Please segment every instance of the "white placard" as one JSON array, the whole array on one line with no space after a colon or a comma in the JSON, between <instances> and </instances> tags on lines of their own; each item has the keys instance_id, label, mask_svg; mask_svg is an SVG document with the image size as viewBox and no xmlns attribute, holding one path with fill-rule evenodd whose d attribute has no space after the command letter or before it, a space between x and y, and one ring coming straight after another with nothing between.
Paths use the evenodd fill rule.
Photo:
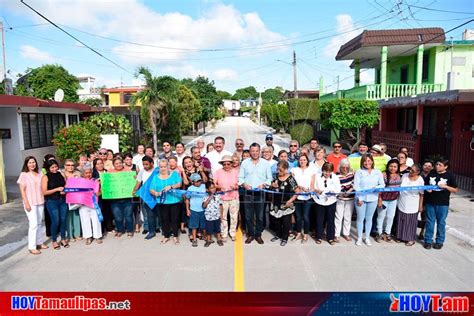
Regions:
<instances>
[{"instance_id":1,"label":"white placard","mask_svg":"<svg viewBox=\"0 0 474 316\"><path fill-rule=\"evenodd\" d=\"M119 138L118 134L113 134L109 135L101 135L102 140L100 148L103 148L110 149L115 153L119 152Z\"/></svg>"}]
</instances>

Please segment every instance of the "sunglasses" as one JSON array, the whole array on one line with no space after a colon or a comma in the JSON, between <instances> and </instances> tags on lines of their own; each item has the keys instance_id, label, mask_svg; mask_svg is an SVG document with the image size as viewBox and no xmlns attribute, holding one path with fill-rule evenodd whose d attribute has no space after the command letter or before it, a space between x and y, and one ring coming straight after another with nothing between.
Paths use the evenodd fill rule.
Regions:
<instances>
[{"instance_id":1,"label":"sunglasses","mask_svg":"<svg viewBox=\"0 0 474 316\"><path fill-rule=\"evenodd\" d=\"M64 166L69 167L74 167L74 164L67 164Z\"/></svg>"},{"instance_id":2,"label":"sunglasses","mask_svg":"<svg viewBox=\"0 0 474 316\"><path fill-rule=\"evenodd\" d=\"M222 163L222 165L229 165L233 164L229 162L226 162Z\"/></svg>"},{"instance_id":3,"label":"sunglasses","mask_svg":"<svg viewBox=\"0 0 474 316\"><path fill-rule=\"evenodd\" d=\"M343 146L338 145L336 145L332 147L336 148L341 148Z\"/></svg>"},{"instance_id":4,"label":"sunglasses","mask_svg":"<svg viewBox=\"0 0 474 316\"><path fill-rule=\"evenodd\" d=\"M99 155L107 155L107 152L99 152Z\"/></svg>"},{"instance_id":5,"label":"sunglasses","mask_svg":"<svg viewBox=\"0 0 474 316\"><path fill-rule=\"evenodd\" d=\"M236 143L236 146L242 146L245 144L243 143Z\"/></svg>"},{"instance_id":6,"label":"sunglasses","mask_svg":"<svg viewBox=\"0 0 474 316\"><path fill-rule=\"evenodd\" d=\"M291 145L288 147L297 147L297 145Z\"/></svg>"}]
</instances>

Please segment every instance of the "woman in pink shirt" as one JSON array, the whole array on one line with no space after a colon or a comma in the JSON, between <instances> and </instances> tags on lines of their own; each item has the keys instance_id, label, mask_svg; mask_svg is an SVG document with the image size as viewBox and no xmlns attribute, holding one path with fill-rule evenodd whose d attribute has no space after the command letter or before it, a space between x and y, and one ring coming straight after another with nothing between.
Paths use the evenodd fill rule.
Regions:
<instances>
[{"instance_id":1,"label":"woman in pink shirt","mask_svg":"<svg viewBox=\"0 0 474 316\"><path fill-rule=\"evenodd\" d=\"M219 191L231 191L222 195L223 214L221 220L221 232L224 242L229 234L233 242L235 241L235 237L237 225L239 209L238 179L239 169L232 167L233 159L230 155L225 155L219 163L224 167L216 171L214 175L214 182ZM228 211L230 214L231 222L229 228L227 218Z\"/></svg>"},{"instance_id":2,"label":"woman in pink shirt","mask_svg":"<svg viewBox=\"0 0 474 316\"><path fill-rule=\"evenodd\" d=\"M36 255L41 254L40 249L46 249L49 247L43 244L46 231L43 223L44 213L44 197L41 188L41 183L42 175L39 171L38 165L36 159L32 156L28 156L25 160L22 169L22 171L17 181L19 185L24 208L29 221L28 240L28 249L31 254Z\"/></svg>"}]
</instances>

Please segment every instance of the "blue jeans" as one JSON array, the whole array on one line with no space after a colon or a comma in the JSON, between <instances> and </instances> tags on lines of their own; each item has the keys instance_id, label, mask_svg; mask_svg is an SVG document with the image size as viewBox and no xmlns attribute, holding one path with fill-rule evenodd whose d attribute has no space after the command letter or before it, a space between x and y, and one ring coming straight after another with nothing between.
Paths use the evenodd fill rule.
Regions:
<instances>
[{"instance_id":1,"label":"blue jeans","mask_svg":"<svg viewBox=\"0 0 474 316\"><path fill-rule=\"evenodd\" d=\"M448 213L449 209L449 205L441 205L425 204L426 218L426 222L424 243L431 244L433 241L435 222L437 225L436 240L436 244L443 244L445 240L446 226L446 220Z\"/></svg>"},{"instance_id":2,"label":"blue jeans","mask_svg":"<svg viewBox=\"0 0 474 316\"><path fill-rule=\"evenodd\" d=\"M51 238L53 242L56 242L58 233L58 229L60 231L61 239L66 239L66 233L67 219L68 207L64 199L60 199L56 200L51 199L46 201L47 209L51 219Z\"/></svg>"},{"instance_id":3,"label":"blue jeans","mask_svg":"<svg viewBox=\"0 0 474 316\"><path fill-rule=\"evenodd\" d=\"M364 219L365 221L365 230L366 238L369 238L372 226L372 221L377 205L377 201L369 202L363 202L362 206L359 206L355 200L355 206L357 214L357 226L358 240L362 239L362 236L364 228Z\"/></svg>"},{"instance_id":4,"label":"blue jeans","mask_svg":"<svg viewBox=\"0 0 474 316\"><path fill-rule=\"evenodd\" d=\"M264 221L264 205L265 203L264 194L260 192L246 191L244 194L245 214L246 226L246 235L249 237L261 237L264 227L263 225ZM254 229L254 216L256 224Z\"/></svg>"},{"instance_id":5,"label":"blue jeans","mask_svg":"<svg viewBox=\"0 0 474 316\"><path fill-rule=\"evenodd\" d=\"M297 200L295 204L296 225L296 229L297 233L301 233L302 227L304 230L304 234L309 234L310 228L310 214L312 206L311 200Z\"/></svg>"},{"instance_id":6,"label":"blue jeans","mask_svg":"<svg viewBox=\"0 0 474 316\"><path fill-rule=\"evenodd\" d=\"M159 209L158 211L159 206L157 205L152 209L145 204L144 205L144 211L146 212L147 216L147 225L145 229L149 231L150 234L156 234L157 225L159 225Z\"/></svg>"},{"instance_id":7,"label":"blue jeans","mask_svg":"<svg viewBox=\"0 0 474 316\"><path fill-rule=\"evenodd\" d=\"M116 231L120 233L125 233L125 231L128 233L133 233L134 229L133 228L133 208L131 200L120 200L116 201L111 199L110 205L112 212L114 216ZM124 225L124 220L125 222L125 228Z\"/></svg>"},{"instance_id":8,"label":"blue jeans","mask_svg":"<svg viewBox=\"0 0 474 316\"><path fill-rule=\"evenodd\" d=\"M385 209L381 208L377 208L377 232L380 236L384 231L387 235L390 235L393 222L395 215L397 203L397 199L392 201L384 201L382 202L385 207ZM385 230L383 226L385 220Z\"/></svg>"},{"instance_id":9,"label":"blue jeans","mask_svg":"<svg viewBox=\"0 0 474 316\"><path fill-rule=\"evenodd\" d=\"M150 211L151 211L148 205L142 201L141 205L141 209L143 216L143 229L148 231L151 232L149 222ZM161 228L161 225L158 211L157 211L152 214L154 214L155 222L155 229L153 230L153 234L156 230L156 228Z\"/></svg>"}]
</instances>

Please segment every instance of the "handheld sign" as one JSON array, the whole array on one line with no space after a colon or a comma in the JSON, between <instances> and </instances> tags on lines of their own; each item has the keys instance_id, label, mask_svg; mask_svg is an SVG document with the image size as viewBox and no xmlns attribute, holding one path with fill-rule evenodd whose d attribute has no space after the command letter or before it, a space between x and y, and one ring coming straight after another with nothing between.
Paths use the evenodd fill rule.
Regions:
<instances>
[{"instance_id":1,"label":"handheld sign","mask_svg":"<svg viewBox=\"0 0 474 316\"><path fill-rule=\"evenodd\" d=\"M132 198L132 192L136 183L135 176L135 172L112 172L110 173L103 173L100 175L102 192L102 198L107 199Z\"/></svg>"},{"instance_id":2,"label":"handheld sign","mask_svg":"<svg viewBox=\"0 0 474 316\"><path fill-rule=\"evenodd\" d=\"M375 165L373 169L377 169L383 172L386 168L387 161L385 157L383 156L376 156L378 157L373 157ZM360 163L361 157L349 157L348 160L349 158L350 165L353 170L356 171L360 169Z\"/></svg>"},{"instance_id":3,"label":"handheld sign","mask_svg":"<svg viewBox=\"0 0 474 316\"><path fill-rule=\"evenodd\" d=\"M94 208L93 198L93 194L99 190L99 184L97 181L80 178L69 178L66 183L65 189L90 189L89 191L71 192L66 194L66 203L73 204L79 204L84 205L91 208Z\"/></svg>"}]
</instances>

